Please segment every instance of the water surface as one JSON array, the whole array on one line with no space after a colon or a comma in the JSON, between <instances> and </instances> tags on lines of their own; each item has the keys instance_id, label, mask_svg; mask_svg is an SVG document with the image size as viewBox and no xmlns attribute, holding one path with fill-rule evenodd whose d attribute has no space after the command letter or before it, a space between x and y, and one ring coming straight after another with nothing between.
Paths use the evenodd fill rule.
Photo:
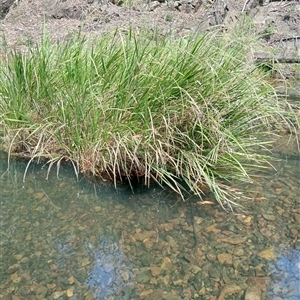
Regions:
<instances>
[{"instance_id":1,"label":"water surface","mask_svg":"<svg viewBox=\"0 0 300 300\"><path fill-rule=\"evenodd\" d=\"M247 199L242 210L236 210L235 214L226 212L216 205L203 205L197 199L185 204L173 193L154 186L147 190L138 190L133 194L125 185L116 190L109 185L93 183L82 178L77 179L71 166L61 166L58 176L55 167L48 174L47 167L42 168L43 164L31 164L23 181L27 162L23 160L12 160L7 173L7 156L0 151L0 193L0 299L151 299L275 299L294 300L299 299L300 246L299 242L300 222L300 160L283 160L275 164L276 168L257 177L254 184L236 187ZM207 204L212 199L206 198Z\"/></svg>"}]
</instances>

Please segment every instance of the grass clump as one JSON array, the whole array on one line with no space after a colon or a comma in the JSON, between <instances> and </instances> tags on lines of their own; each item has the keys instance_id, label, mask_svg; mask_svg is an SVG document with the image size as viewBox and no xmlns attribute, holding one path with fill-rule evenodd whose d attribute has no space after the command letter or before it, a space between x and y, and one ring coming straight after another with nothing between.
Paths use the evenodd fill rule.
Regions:
<instances>
[{"instance_id":1,"label":"grass clump","mask_svg":"<svg viewBox=\"0 0 300 300\"><path fill-rule=\"evenodd\" d=\"M273 89L268 83L263 73L248 59L249 43L217 34L193 35L188 38L176 39L145 34L136 36L130 31L126 36L118 32L92 40L86 40L79 35L64 43L52 42L44 36L39 46L30 48L26 54L10 51L7 63L1 62L0 89L1 126L10 144L9 152L32 157L47 157L51 163L70 160L79 167L81 172L101 176L109 176L115 183L119 180L137 178L148 186L152 180L166 184L183 196L184 189L201 197L203 184L211 190L220 204L233 202L226 184L235 179L248 181L252 168L265 161L265 157L257 154L259 149L265 148L265 136L275 126L285 120L284 111L279 104Z\"/></svg>"}]
</instances>

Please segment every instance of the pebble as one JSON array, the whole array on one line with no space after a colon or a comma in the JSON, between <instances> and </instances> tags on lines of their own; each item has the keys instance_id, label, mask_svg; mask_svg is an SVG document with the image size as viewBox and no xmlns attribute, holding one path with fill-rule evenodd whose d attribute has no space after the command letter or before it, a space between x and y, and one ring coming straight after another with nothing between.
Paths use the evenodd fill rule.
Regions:
<instances>
[{"instance_id":1,"label":"pebble","mask_svg":"<svg viewBox=\"0 0 300 300\"><path fill-rule=\"evenodd\" d=\"M297 237L299 233L297 229L292 228L291 230L290 228L290 232L293 237Z\"/></svg>"},{"instance_id":2,"label":"pebble","mask_svg":"<svg viewBox=\"0 0 300 300\"><path fill-rule=\"evenodd\" d=\"M161 272L162 269L159 267L150 267L150 270L153 277L154 277L158 276Z\"/></svg>"},{"instance_id":3,"label":"pebble","mask_svg":"<svg viewBox=\"0 0 300 300\"><path fill-rule=\"evenodd\" d=\"M199 273L201 270L201 268L195 265L193 265L191 271L192 269L192 273L195 274Z\"/></svg>"},{"instance_id":4,"label":"pebble","mask_svg":"<svg viewBox=\"0 0 300 300\"><path fill-rule=\"evenodd\" d=\"M57 299L61 298L65 293L65 291L57 291L52 294L52 298L56 300Z\"/></svg>"},{"instance_id":5,"label":"pebble","mask_svg":"<svg viewBox=\"0 0 300 300\"><path fill-rule=\"evenodd\" d=\"M171 276L167 275L163 277L160 277L160 279L163 285L168 286L170 281L170 277Z\"/></svg>"},{"instance_id":6,"label":"pebble","mask_svg":"<svg viewBox=\"0 0 300 300\"><path fill-rule=\"evenodd\" d=\"M220 278L221 274L221 270L218 268L214 268L212 264L208 270L208 273L211 278L215 279Z\"/></svg>"},{"instance_id":7,"label":"pebble","mask_svg":"<svg viewBox=\"0 0 300 300\"><path fill-rule=\"evenodd\" d=\"M17 254L19 255L14 255L14 258L19 261L23 258L24 254Z\"/></svg>"},{"instance_id":8,"label":"pebble","mask_svg":"<svg viewBox=\"0 0 300 300\"><path fill-rule=\"evenodd\" d=\"M238 220L242 223L247 226L250 226L251 225L253 220L253 216L247 216L239 214L237 217Z\"/></svg>"},{"instance_id":9,"label":"pebble","mask_svg":"<svg viewBox=\"0 0 300 300\"><path fill-rule=\"evenodd\" d=\"M167 300L181 300L182 298L180 296L173 292L167 292L166 294L165 292L162 298L162 299Z\"/></svg>"},{"instance_id":10,"label":"pebble","mask_svg":"<svg viewBox=\"0 0 300 300\"><path fill-rule=\"evenodd\" d=\"M160 289L158 289L154 291L144 299L149 300L155 300L162 299L164 292L165 294L164 290Z\"/></svg>"},{"instance_id":11,"label":"pebble","mask_svg":"<svg viewBox=\"0 0 300 300\"><path fill-rule=\"evenodd\" d=\"M294 213L293 215L294 219L296 222L296 223L300 224L300 213Z\"/></svg>"},{"instance_id":12,"label":"pebble","mask_svg":"<svg viewBox=\"0 0 300 300\"><path fill-rule=\"evenodd\" d=\"M19 264L15 264L8 267L10 268L7 269L7 273L10 274L15 273L19 268L20 267Z\"/></svg>"},{"instance_id":13,"label":"pebble","mask_svg":"<svg viewBox=\"0 0 300 300\"><path fill-rule=\"evenodd\" d=\"M67 297L69 298L73 297L74 289L75 288L69 288L66 292Z\"/></svg>"},{"instance_id":14,"label":"pebble","mask_svg":"<svg viewBox=\"0 0 300 300\"><path fill-rule=\"evenodd\" d=\"M218 261L222 264L228 265L232 265L233 261L232 255L227 253L220 253L222 254L218 254L217 257Z\"/></svg>"},{"instance_id":15,"label":"pebble","mask_svg":"<svg viewBox=\"0 0 300 300\"><path fill-rule=\"evenodd\" d=\"M206 256L209 261L215 261L216 259L216 254L214 253L207 253Z\"/></svg>"},{"instance_id":16,"label":"pebble","mask_svg":"<svg viewBox=\"0 0 300 300\"><path fill-rule=\"evenodd\" d=\"M140 272L136 277L136 281L139 283L145 283L149 282L151 278L149 273L151 273L147 270L144 270Z\"/></svg>"},{"instance_id":17,"label":"pebble","mask_svg":"<svg viewBox=\"0 0 300 300\"><path fill-rule=\"evenodd\" d=\"M236 256L243 256L245 253L244 249L240 247L236 248L234 248L234 250L233 254Z\"/></svg>"},{"instance_id":18,"label":"pebble","mask_svg":"<svg viewBox=\"0 0 300 300\"><path fill-rule=\"evenodd\" d=\"M234 285L226 285L223 287L221 292L218 298L216 299L220 300L224 300L230 296L236 294L240 292L246 288L246 284L236 285L232 284Z\"/></svg>"},{"instance_id":19,"label":"pebble","mask_svg":"<svg viewBox=\"0 0 300 300\"><path fill-rule=\"evenodd\" d=\"M249 287L248 287L245 293L245 297L244 300L261 300L262 292L260 288L256 286L251 286Z\"/></svg>"},{"instance_id":20,"label":"pebble","mask_svg":"<svg viewBox=\"0 0 300 300\"><path fill-rule=\"evenodd\" d=\"M204 296L206 293L206 289L207 288L203 287L199 290L199 293L198 291L199 296Z\"/></svg>"},{"instance_id":21,"label":"pebble","mask_svg":"<svg viewBox=\"0 0 300 300\"><path fill-rule=\"evenodd\" d=\"M175 286L181 286L183 284L183 280L181 279L177 279L179 280L174 280L173 283Z\"/></svg>"},{"instance_id":22,"label":"pebble","mask_svg":"<svg viewBox=\"0 0 300 300\"><path fill-rule=\"evenodd\" d=\"M215 224L213 224L209 226L204 230L208 233L212 233L210 232L215 233L219 233L221 230L215 227L219 225Z\"/></svg>"},{"instance_id":23,"label":"pebble","mask_svg":"<svg viewBox=\"0 0 300 300\"><path fill-rule=\"evenodd\" d=\"M228 243L233 245L244 244L247 239L247 237L242 237L244 238L218 238L217 241L219 243Z\"/></svg>"},{"instance_id":24,"label":"pebble","mask_svg":"<svg viewBox=\"0 0 300 300\"><path fill-rule=\"evenodd\" d=\"M271 214L263 214L263 216L266 220L271 221L272 221L276 220L276 216Z\"/></svg>"},{"instance_id":25,"label":"pebble","mask_svg":"<svg viewBox=\"0 0 300 300\"><path fill-rule=\"evenodd\" d=\"M125 270L121 270L120 273L121 276L124 281L124 282L128 282L130 278L130 273L129 272Z\"/></svg>"},{"instance_id":26,"label":"pebble","mask_svg":"<svg viewBox=\"0 0 300 300\"><path fill-rule=\"evenodd\" d=\"M273 247L269 247L271 248L268 248L262 251L257 254L258 256L269 261L275 260L276 259L278 255L275 253L275 249Z\"/></svg>"},{"instance_id":27,"label":"pebble","mask_svg":"<svg viewBox=\"0 0 300 300\"><path fill-rule=\"evenodd\" d=\"M161 265L161 269L163 270L167 270L171 271L173 267L172 263L170 259L171 258L165 257L164 256L163 261Z\"/></svg>"},{"instance_id":28,"label":"pebble","mask_svg":"<svg viewBox=\"0 0 300 300\"><path fill-rule=\"evenodd\" d=\"M37 300L41 300L41 299L45 298L48 292L48 288L44 286L40 286L36 289L35 293Z\"/></svg>"},{"instance_id":29,"label":"pebble","mask_svg":"<svg viewBox=\"0 0 300 300\"><path fill-rule=\"evenodd\" d=\"M151 289L147 290L145 290L141 292L139 296L141 298L139 299L144 299L145 298L153 293L153 290Z\"/></svg>"}]
</instances>

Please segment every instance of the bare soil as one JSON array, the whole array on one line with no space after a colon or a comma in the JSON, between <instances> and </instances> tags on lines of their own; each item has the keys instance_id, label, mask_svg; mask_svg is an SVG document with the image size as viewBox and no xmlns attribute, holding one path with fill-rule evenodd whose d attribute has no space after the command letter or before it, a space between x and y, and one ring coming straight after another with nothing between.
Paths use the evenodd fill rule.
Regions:
<instances>
[{"instance_id":1,"label":"bare soil","mask_svg":"<svg viewBox=\"0 0 300 300\"><path fill-rule=\"evenodd\" d=\"M157 30L160 34L171 33L177 36L185 36L196 31L203 31L222 26L225 30L237 22L244 13L248 15L253 19L257 33L265 33L265 42L279 50L300 54L300 0L293 1L283 0L279 1L245 0L160 0L156 1L144 0L0 0L0 34L3 38L2 46L7 45L12 48L21 49L39 40L45 25L48 34L55 39L64 39L81 29L82 33L90 35L114 31L117 27L127 31L130 27L137 31L145 29L152 30Z\"/></svg>"}]
</instances>

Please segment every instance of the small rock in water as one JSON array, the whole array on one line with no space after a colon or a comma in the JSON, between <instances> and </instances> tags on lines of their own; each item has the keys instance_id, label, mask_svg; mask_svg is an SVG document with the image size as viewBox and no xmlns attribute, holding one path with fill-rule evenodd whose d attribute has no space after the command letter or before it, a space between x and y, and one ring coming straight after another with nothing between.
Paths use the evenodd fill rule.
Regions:
<instances>
[{"instance_id":1,"label":"small rock in water","mask_svg":"<svg viewBox=\"0 0 300 300\"><path fill-rule=\"evenodd\" d=\"M249 277L246 282L248 285L247 290L251 291L253 286L253 291L256 290L265 291L267 286L269 285L270 281L270 277Z\"/></svg>"},{"instance_id":2,"label":"small rock in water","mask_svg":"<svg viewBox=\"0 0 300 300\"><path fill-rule=\"evenodd\" d=\"M218 298L218 300L223 300L228 299L228 296L230 296L234 294L238 293L245 289L246 286L243 284L241 285L225 285L222 290Z\"/></svg>"},{"instance_id":3,"label":"small rock in water","mask_svg":"<svg viewBox=\"0 0 300 300\"><path fill-rule=\"evenodd\" d=\"M270 221L274 221L276 218L276 216L271 214L263 214L263 216L266 220Z\"/></svg>"},{"instance_id":4,"label":"small rock in water","mask_svg":"<svg viewBox=\"0 0 300 300\"><path fill-rule=\"evenodd\" d=\"M19 272L16 272L12 274L11 277L12 282L17 284L21 282L21 278L18 273Z\"/></svg>"},{"instance_id":5,"label":"small rock in water","mask_svg":"<svg viewBox=\"0 0 300 300\"><path fill-rule=\"evenodd\" d=\"M144 270L140 272L136 277L136 281L139 283L146 283L150 281L151 277L148 270Z\"/></svg>"},{"instance_id":6,"label":"small rock in water","mask_svg":"<svg viewBox=\"0 0 300 300\"><path fill-rule=\"evenodd\" d=\"M233 259L232 260L232 255L227 253L222 253L217 255L218 260L221 264L232 265Z\"/></svg>"},{"instance_id":7,"label":"small rock in water","mask_svg":"<svg viewBox=\"0 0 300 300\"><path fill-rule=\"evenodd\" d=\"M204 230L208 233L212 232L215 233L219 233L221 230L217 228L216 229L217 224L213 224L209 226Z\"/></svg>"},{"instance_id":8,"label":"small rock in water","mask_svg":"<svg viewBox=\"0 0 300 300\"><path fill-rule=\"evenodd\" d=\"M206 256L209 261L215 261L216 259L216 255L213 253L207 253Z\"/></svg>"},{"instance_id":9,"label":"small rock in water","mask_svg":"<svg viewBox=\"0 0 300 300\"><path fill-rule=\"evenodd\" d=\"M150 270L153 277L154 277L158 276L161 272L161 268L157 267L150 267Z\"/></svg>"},{"instance_id":10,"label":"small rock in water","mask_svg":"<svg viewBox=\"0 0 300 300\"><path fill-rule=\"evenodd\" d=\"M82 267L86 266L90 264L90 262L88 258L84 258L82 261L81 265Z\"/></svg>"},{"instance_id":11,"label":"small rock in water","mask_svg":"<svg viewBox=\"0 0 300 300\"><path fill-rule=\"evenodd\" d=\"M65 293L65 291L57 291L53 293L52 296L53 299L58 299L64 295Z\"/></svg>"},{"instance_id":12,"label":"small rock in water","mask_svg":"<svg viewBox=\"0 0 300 300\"><path fill-rule=\"evenodd\" d=\"M300 222L300 213L294 213L293 215L295 220L299 225Z\"/></svg>"},{"instance_id":13,"label":"small rock in water","mask_svg":"<svg viewBox=\"0 0 300 300\"><path fill-rule=\"evenodd\" d=\"M206 289L207 288L203 287L199 290L198 294L201 296L205 295L206 291Z\"/></svg>"},{"instance_id":14,"label":"small rock in water","mask_svg":"<svg viewBox=\"0 0 300 300\"><path fill-rule=\"evenodd\" d=\"M257 286L251 286L247 288L245 295L245 300L261 300L261 296L262 292L260 288Z\"/></svg>"},{"instance_id":15,"label":"small rock in water","mask_svg":"<svg viewBox=\"0 0 300 300\"><path fill-rule=\"evenodd\" d=\"M75 279L74 276L70 276L68 279L69 284L74 284L75 283Z\"/></svg>"},{"instance_id":16,"label":"small rock in water","mask_svg":"<svg viewBox=\"0 0 300 300\"><path fill-rule=\"evenodd\" d=\"M106 263L102 265L103 270L107 273L112 272L110 271L114 270L114 266L110 264L109 264Z\"/></svg>"},{"instance_id":17,"label":"small rock in water","mask_svg":"<svg viewBox=\"0 0 300 300\"><path fill-rule=\"evenodd\" d=\"M214 268L216 267L211 266L208 271L209 276L212 278L216 279L220 278L221 274L221 270L218 268Z\"/></svg>"},{"instance_id":18,"label":"small rock in water","mask_svg":"<svg viewBox=\"0 0 300 300\"><path fill-rule=\"evenodd\" d=\"M240 256L244 255L244 249L240 247L236 248L234 250L234 255L236 256Z\"/></svg>"},{"instance_id":19,"label":"small rock in water","mask_svg":"<svg viewBox=\"0 0 300 300\"><path fill-rule=\"evenodd\" d=\"M243 221L244 224L247 225L251 225L252 224L253 216L247 216Z\"/></svg>"},{"instance_id":20,"label":"small rock in water","mask_svg":"<svg viewBox=\"0 0 300 300\"><path fill-rule=\"evenodd\" d=\"M269 248L264 250L258 253L258 256L265 259L269 261L274 260L277 258L277 254L275 252L274 248L272 247Z\"/></svg>"},{"instance_id":21,"label":"small rock in water","mask_svg":"<svg viewBox=\"0 0 300 300\"><path fill-rule=\"evenodd\" d=\"M19 264L15 264L8 267L10 268L7 269L7 273L10 274L15 273L19 268Z\"/></svg>"},{"instance_id":22,"label":"small rock in water","mask_svg":"<svg viewBox=\"0 0 300 300\"><path fill-rule=\"evenodd\" d=\"M73 297L73 291L74 289L73 288L69 288L66 293L68 298Z\"/></svg>"},{"instance_id":23,"label":"small rock in water","mask_svg":"<svg viewBox=\"0 0 300 300\"><path fill-rule=\"evenodd\" d=\"M153 290L151 289L147 290L145 290L140 293L140 297L141 299L145 298L153 293Z\"/></svg>"},{"instance_id":24,"label":"small rock in water","mask_svg":"<svg viewBox=\"0 0 300 300\"><path fill-rule=\"evenodd\" d=\"M161 280L162 284L166 286L168 286L169 285L170 277L171 276L167 275L161 278Z\"/></svg>"},{"instance_id":25,"label":"small rock in water","mask_svg":"<svg viewBox=\"0 0 300 300\"><path fill-rule=\"evenodd\" d=\"M217 242L224 243L228 243L234 245L243 244L247 239L247 237L242 237L244 238L221 238L217 239Z\"/></svg>"},{"instance_id":26,"label":"small rock in water","mask_svg":"<svg viewBox=\"0 0 300 300\"><path fill-rule=\"evenodd\" d=\"M168 257L164 257L166 258L163 258L163 261L161 267L162 270L170 270L172 269L172 265L171 261Z\"/></svg>"},{"instance_id":27,"label":"small rock in water","mask_svg":"<svg viewBox=\"0 0 300 300\"><path fill-rule=\"evenodd\" d=\"M37 300L45 298L46 295L48 291L48 288L44 286L39 286L36 290L35 295Z\"/></svg>"},{"instance_id":28,"label":"small rock in water","mask_svg":"<svg viewBox=\"0 0 300 300\"><path fill-rule=\"evenodd\" d=\"M23 254L18 254L20 255L14 255L14 258L19 261L20 260L23 258Z\"/></svg>"},{"instance_id":29,"label":"small rock in water","mask_svg":"<svg viewBox=\"0 0 300 300\"><path fill-rule=\"evenodd\" d=\"M183 284L183 280L182 279L178 279L178 280L173 281L173 285L177 286L181 286Z\"/></svg>"}]
</instances>

